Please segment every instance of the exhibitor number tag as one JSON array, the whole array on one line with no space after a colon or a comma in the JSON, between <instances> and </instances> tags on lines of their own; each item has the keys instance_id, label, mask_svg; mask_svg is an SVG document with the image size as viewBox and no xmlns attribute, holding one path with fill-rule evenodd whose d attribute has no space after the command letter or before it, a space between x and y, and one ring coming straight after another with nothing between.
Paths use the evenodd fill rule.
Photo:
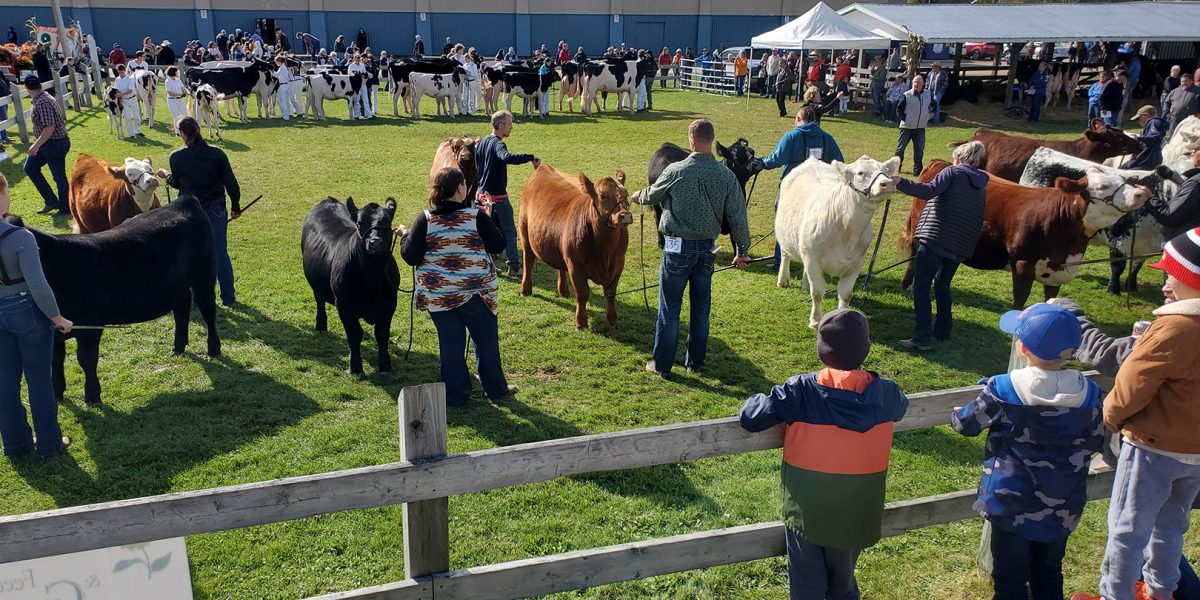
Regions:
<instances>
[{"instance_id":1,"label":"exhibitor number tag","mask_svg":"<svg viewBox=\"0 0 1200 600\"><path fill-rule=\"evenodd\" d=\"M681 253L682 247L682 238L669 236L665 236L664 253L678 254Z\"/></svg>"}]
</instances>

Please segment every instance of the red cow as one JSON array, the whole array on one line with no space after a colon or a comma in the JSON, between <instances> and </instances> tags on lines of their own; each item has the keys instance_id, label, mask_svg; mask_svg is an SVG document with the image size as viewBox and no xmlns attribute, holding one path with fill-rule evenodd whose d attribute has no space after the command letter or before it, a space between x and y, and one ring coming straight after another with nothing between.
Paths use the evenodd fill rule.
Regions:
<instances>
[{"instance_id":1,"label":"red cow","mask_svg":"<svg viewBox=\"0 0 1200 600\"><path fill-rule=\"evenodd\" d=\"M981 141L987 148L987 162L985 170L996 176L1013 181L1019 181L1029 159L1039 147L1047 147L1077 157L1098 163L1108 158L1125 154L1135 154L1143 148L1141 142L1125 134L1123 130L1105 125L1101 119L1092 119L1089 129L1084 132L1082 138L1075 140L1052 140L1033 138L1009 134L986 128L977 129L969 141ZM948 145L954 147L967 142L954 142Z\"/></svg>"},{"instance_id":2,"label":"red cow","mask_svg":"<svg viewBox=\"0 0 1200 600\"><path fill-rule=\"evenodd\" d=\"M161 206L155 192L159 185L148 156L144 161L126 157L124 166L113 165L87 154L80 153L69 176L69 204L77 233L95 233L108 230L139 214Z\"/></svg>"},{"instance_id":3,"label":"red cow","mask_svg":"<svg viewBox=\"0 0 1200 600\"><path fill-rule=\"evenodd\" d=\"M623 270L628 242L628 225L633 221L623 171L617 171L614 177L605 177L594 183L581 172L576 179L543 163L526 184L521 198L519 230L523 246L524 273L522 278L521 295L532 294L534 262L539 259L558 271L557 293L567 298L567 276L571 281L576 297L575 328L582 330L588 327L586 304L590 294L589 279L603 286L606 303L606 319L614 327L617 322L615 303L616 288Z\"/></svg>"},{"instance_id":4,"label":"red cow","mask_svg":"<svg viewBox=\"0 0 1200 600\"><path fill-rule=\"evenodd\" d=\"M468 188L466 197L472 200L475 196L477 184L474 151L477 138L463 137L461 138L450 138L441 143L436 150L430 173L431 183L439 171L446 167L458 168L464 175Z\"/></svg>"},{"instance_id":5,"label":"red cow","mask_svg":"<svg viewBox=\"0 0 1200 600\"><path fill-rule=\"evenodd\" d=\"M1057 297L1061 285L1077 277L1079 265L1090 239L1099 230L1110 226L1125 213L1141 207L1151 195L1147 188L1129 184L1114 174L1091 168L1079 180L1058 177L1053 188L1025 187L998 177L991 177L986 189L985 221L973 255L964 264L980 270L1010 269L1012 273L1014 308L1023 309L1035 280L1043 284L1046 298ZM926 201L915 198L900 240L900 252L905 258L916 250L915 228ZM950 164L936 159L924 169L919 178L928 183ZM913 280L911 263L903 281L903 287L907 289Z\"/></svg>"}]
</instances>

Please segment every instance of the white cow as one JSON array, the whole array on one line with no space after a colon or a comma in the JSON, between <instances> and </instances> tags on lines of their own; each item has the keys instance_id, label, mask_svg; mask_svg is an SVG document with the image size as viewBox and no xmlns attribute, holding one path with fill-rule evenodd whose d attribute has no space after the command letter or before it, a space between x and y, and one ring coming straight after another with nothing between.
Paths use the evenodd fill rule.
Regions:
<instances>
[{"instance_id":1,"label":"white cow","mask_svg":"<svg viewBox=\"0 0 1200 600\"><path fill-rule=\"evenodd\" d=\"M308 114L311 109L312 116L320 120L326 119L322 103L326 100L344 99L349 103L359 91L364 83L364 78L360 75L346 75L333 72L326 72L307 76L307 98L304 113ZM298 85L297 81L291 85Z\"/></svg>"},{"instance_id":2,"label":"white cow","mask_svg":"<svg viewBox=\"0 0 1200 600\"><path fill-rule=\"evenodd\" d=\"M635 110L635 100L638 88L637 81L637 61L625 61L615 64L596 61L590 61L581 65L583 93L583 112L588 115L592 114L592 103L598 104L597 96L601 92L618 93L618 106L621 105L620 95L625 95L629 113L633 114Z\"/></svg>"},{"instance_id":3,"label":"white cow","mask_svg":"<svg viewBox=\"0 0 1200 600\"><path fill-rule=\"evenodd\" d=\"M133 72L135 94L140 106L141 113L145 118L148 125L153 126L155 123L155 114L157 79L155 73L151 71L143 69L138 69Z\"/></svg>"},{"instance_id":4,"label":"white cow","mask_svg":"<svg viewBox=\"0 0 1200 600\"><path fill-rule=\"evenodd\" d=\"M821 303L826 289L825 274L838 276L839 309L848 306L872 238L871 226L873 214L885 198L896 190L895 179L900 169L900 159L896 156L881 164L865 155L853 163L834 161L831 165L811 157L788 174L782 183L775 223L775 233L781 248L781 259L777 282L780 287L788 287L791 261L798 258L803 264L805 281L812 297L809 326L815 328L823 315Z\"/></svg>"},{"instance_id":5,"label":"white cow","mask_svg":"<svg viewBox=\"0 0 1200 600\"><path fill-rule=\"evenodd\" d=\"M465 70L459 68L454 73L446 75L441 74L411 73L409 86L412 97L412 106L411 117L420 118L420 103L423 96L429 96L437 99L437 115L445 114L452 117L457 110L460 96L465 79ZM444 102L449 102L449 106L444 106Z\"/></svg>"},{"instance_id":6,"label":"white cow","mask_svg":"<svg viewBox=\"0 0 1200 600\"><path fill-rule=\"evenodd\" d=\"M201 127L208 126L210 136L214 136L219 140L223 140L219 128L218 94L215 88L208 84L201 84L193 90L193 113Z\"/></svg>"}]
</instances>

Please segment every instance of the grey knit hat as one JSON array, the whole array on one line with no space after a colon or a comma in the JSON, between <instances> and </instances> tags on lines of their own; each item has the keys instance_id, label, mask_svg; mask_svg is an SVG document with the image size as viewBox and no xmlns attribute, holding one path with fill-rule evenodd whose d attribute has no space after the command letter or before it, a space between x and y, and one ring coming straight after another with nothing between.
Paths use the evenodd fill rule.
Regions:
<instances>
[{"instance_id":1,"label":"grey knit hat","mask_svg":"<svg viewBox=\"0 0 1200 600\"><path fill-rule=\"evenodd\" d=\"M826 365L834 369L850 371L860 368L870 349L869 327L867 318L861 313L850 309L839 309L826 314L817 325L817 351L819 359Z\"/></svg>"}]
</instances>

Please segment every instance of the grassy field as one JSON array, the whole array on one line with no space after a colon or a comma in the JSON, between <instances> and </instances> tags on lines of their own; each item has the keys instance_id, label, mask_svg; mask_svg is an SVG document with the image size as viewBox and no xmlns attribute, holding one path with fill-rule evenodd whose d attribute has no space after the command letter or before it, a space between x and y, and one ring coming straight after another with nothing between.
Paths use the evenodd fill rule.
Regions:
<instances>
[{"instance_id":1,"label":"grassy field","mask_svg":"<svg viewBox=\"0 0 1200 600\"><path fill-rule=\"evenodd\" d=\"M405 295L393 325L394 373L375 374L373 343L366 342L367 378L350 377L342 328L315 335L313 299L300 270L299 225L312 204L327 196L366 202L398 197L406 224L422 209L432 151L444 137L487 134L486 118L345 121L345 107L329 104L329 122L263 120L223 127L228 152L247 198L265 198L230 228L230 249L237 275L239 306L217 313L226 355L214 361L203 357L202 328L194 327L188 355L171 357L169 318L105 334L99 370L106 406L84 408L81 372L69 358L67 398L59 410L64 432L76 441L66 455L47 461L0 462L0 512L17 513L398 461L395 397L402 387L437 380L437 341L428 316L417 313L412 356L401 361L409 327ZM594 293L589 332L573 330L573 301L554 296L552 271L540 265L533 297L521 298L512 279L501 282L500 330L505 369L522 390L514 397L449 409L449 451L456 452L584 434L734 415L745 398L796 373L818 369L805 292L778 288L766 262L714 276L712 335L704 374L677 373L667 382L642 371L652 345L653 321L636 293L619 296L620 328L610 330ZM612 474L575 477L453 498L450 503L452 569L778 518L779 452L762 452ZM404 579L400 507L394 508L336 514L188 538L194 586L198 598L293 598ZM723 143L745 136L760 155L767 155L792 121L777 117L774 103L656 90L656 112L552 115L544 121L518 118L510 150L535 153L557 168L598 177L625 169L631 191L644 185L647 159L663 141L685 144L687 123L700 115L711 118ZM955 280L956 326L952 340L921 356L901 351L895 342L912 334L911 302L898 288L903 269L893 269L852 303L871 317L873 346L866 365L912 392L972 384L1006 368L1009 342L994 324L1011 302L1009 274L962 269ZM864 597L901 599L985 597L990 586L973 568L981 521L973 520L890 539L867 551L859 562ZM897 435L888 488L889 501L973 488L978 480L982 440L964 438L945 427ZM786 598L786 567L781 558L602 587L572 594L596 598ZM1064 288L1110 333L1121 334L1158 304L1157 273L1145 272L1131 307L1104 292L1108 266L1094 264ZM140 141L114 141L102 113L70 113L73 155L85 151L113 161L149 155L160 166L178 143L161 124ZM1092 504L1068 550L1068 588L1094 590L1105 537L1104 502ZM823 121L849 158L891 156L896 130L858 113ZM945 142L964 139L980 124L1027 132L1027 123L1005 119L996 108L950 107L954 120L930 130L926 160L949 157ZM23 146L0 169L13 183L14 211L38 227L67 232L70 222L32 214L42 203L20 169ZM751 231L756 237L770 231L779 171L763 173L752 196ZM1051 111L1035 133L1069 138L1082 130L1083 114ZM897 195L879 261L891 265L908 198ZM639 236L635 222L622 290L640 287ZM643 245L647 277L656 278L659 252L648 227ZM518 195L532 169L510 168L510 191ZM770 252L769 239L751 251L756 257ZM1200 538L1192 533L1187 549L1196 556Z\"/></svg>"}]
</instances>

